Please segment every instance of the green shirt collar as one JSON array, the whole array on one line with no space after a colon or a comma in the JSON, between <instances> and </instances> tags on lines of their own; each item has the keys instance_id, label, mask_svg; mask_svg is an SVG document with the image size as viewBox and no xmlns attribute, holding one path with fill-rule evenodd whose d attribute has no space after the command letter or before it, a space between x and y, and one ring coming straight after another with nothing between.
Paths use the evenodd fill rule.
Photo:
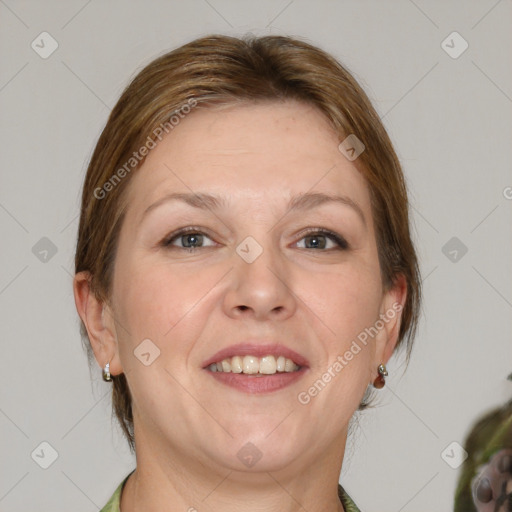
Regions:
<instances>
[{"instance_id":1,"label":"green shirt collar","mask_svg":"<svg viewBox=\"0 0 512 512\"><path fill-rule=\"evenodd\" d=\"M105 506L101 510L100 512L120 512L120 499L122 490L124 485L134 470L124 478L124 479L119 485ZM338 485L338 495L342 504L346 512L360 512L359 508L355 504L349 496L342 487L341 485Z\"/></svg>"}]
</instances>

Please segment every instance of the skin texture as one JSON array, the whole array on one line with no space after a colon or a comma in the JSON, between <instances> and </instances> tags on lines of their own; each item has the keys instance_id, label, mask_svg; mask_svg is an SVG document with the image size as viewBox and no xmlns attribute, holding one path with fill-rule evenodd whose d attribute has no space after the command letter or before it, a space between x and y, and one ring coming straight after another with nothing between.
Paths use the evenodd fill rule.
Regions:
<instances>
[{"instance_id":1,"label":"skin texture","mask_svg":"<svg viewBox=\"0 0 512 512\"><path fill-rule=\"evenodd\" d=\"M396 314L306 406L298 402L297 394L308 389L351 345L358 335L398 303L405 304L406 287L402 278L388 292L383 292L368 187L358 169L338 149L339 139L320 112L308 105L290 101L194 110L153 149L130 183L126 218L121 229L110 305L100 304L90 292L86 273L76 275L74 286L77 309L86 326L99 366L109 361L111 374L125 373L132 393L138 468L125 485L121 502L121 510L162 510L171 502L177 510L288 510L343 510L336 493L344 453L348 424L367 387L377 377L377 366L389 360L397 340L400 314ZM266 394L247 394L217 382L201 365L219 350L250 338L278 341L306 357L310 365L302 378L283 389ZM365 223L351 206L331 202L306 210L285 212L290 197L311 191L347 196L361 207ZM179 201L166 202L142 215L150 205L173 192L214 194L225 198L226 207L200 210ZM191 252L179 245L190 240L179 237L167 248L160 244L170 234L189 225L204 233L203 246ZM342 250L329 238L319 240L326 248L314 248L306 228L325 228L345 238L350 249ZM246 263L235 250L248 235L254 238L264 251L253 263ZM134 355L135 348L147 338L159 348L160 356L147 367ZM262 456L252 467L245 466L236 453L250 441Z\"/></svg>"}]
</instances>

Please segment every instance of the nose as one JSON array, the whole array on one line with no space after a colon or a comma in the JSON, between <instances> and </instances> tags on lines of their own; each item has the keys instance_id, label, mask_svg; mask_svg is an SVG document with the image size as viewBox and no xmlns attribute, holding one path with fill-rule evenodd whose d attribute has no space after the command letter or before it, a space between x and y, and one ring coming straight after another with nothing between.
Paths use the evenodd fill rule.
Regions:
<instances>
[{"instance_id":1,"label":"nose","mask_svg":"<svg viewBox=\"0 0 512 512\"><path fill-rule=\"evenodd\" d=\"M245 260L235 252L234 257L234 269L229 273L230 285L224 296L223 306L226 314L234 319L249 318L257 320L283 320L293 315L297 307L297 298L292 290L290 269L286 264L284 258L280 257L278 250L266 247L258 257L250 263Z\"/></svg>"}]
</instances>

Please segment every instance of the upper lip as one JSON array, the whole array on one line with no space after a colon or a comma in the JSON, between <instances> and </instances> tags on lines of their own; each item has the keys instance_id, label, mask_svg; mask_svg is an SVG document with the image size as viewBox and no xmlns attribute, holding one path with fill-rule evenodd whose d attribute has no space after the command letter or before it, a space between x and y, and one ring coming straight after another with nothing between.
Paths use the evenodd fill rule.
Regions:
<instances>
[{"instance_id":1,"label":"upper lip","mask_svg":"<svg viewBox=\"0 0 512 512\"><path fill-rule=\"evenodd\" d=\"M256 357L263 357L268 355L283 356L292 360L299 366L304 367L308 367L309 363L307 359L297 352L277 342L270 342L267 340L253 340L229 346L219 351L204 361L201 367L206 368L211 364L236 356L252 355Z\"/></svg>"}]
</instances>

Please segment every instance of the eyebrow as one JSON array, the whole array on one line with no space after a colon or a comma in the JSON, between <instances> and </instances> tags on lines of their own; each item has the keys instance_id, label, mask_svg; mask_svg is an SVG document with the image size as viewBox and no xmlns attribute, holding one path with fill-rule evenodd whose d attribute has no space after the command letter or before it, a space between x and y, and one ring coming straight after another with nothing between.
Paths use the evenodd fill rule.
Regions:
<instances>
[{"instance_id":1,"label":"eyebrow","mask_svg":"<svg viewBox=\"0 0 512 512\"><path fill-rule=\"evenodd\" d=\"M317 192L309 192L294 196L290 199L286 213L294 211L302 211L314 208L329 203L336 203L351 207L358 215L365 226L367 225L365 217L361 207L357 203L347 196L333 195ZM206 210L216 210L229 207L226 199L206 193L196 192L198 193L171 193L166 195L149 206L142 215L142 219L151 211L155 209L164 203L171 201L181 201L195 208Z\"/></svg>"}]
</instances>

